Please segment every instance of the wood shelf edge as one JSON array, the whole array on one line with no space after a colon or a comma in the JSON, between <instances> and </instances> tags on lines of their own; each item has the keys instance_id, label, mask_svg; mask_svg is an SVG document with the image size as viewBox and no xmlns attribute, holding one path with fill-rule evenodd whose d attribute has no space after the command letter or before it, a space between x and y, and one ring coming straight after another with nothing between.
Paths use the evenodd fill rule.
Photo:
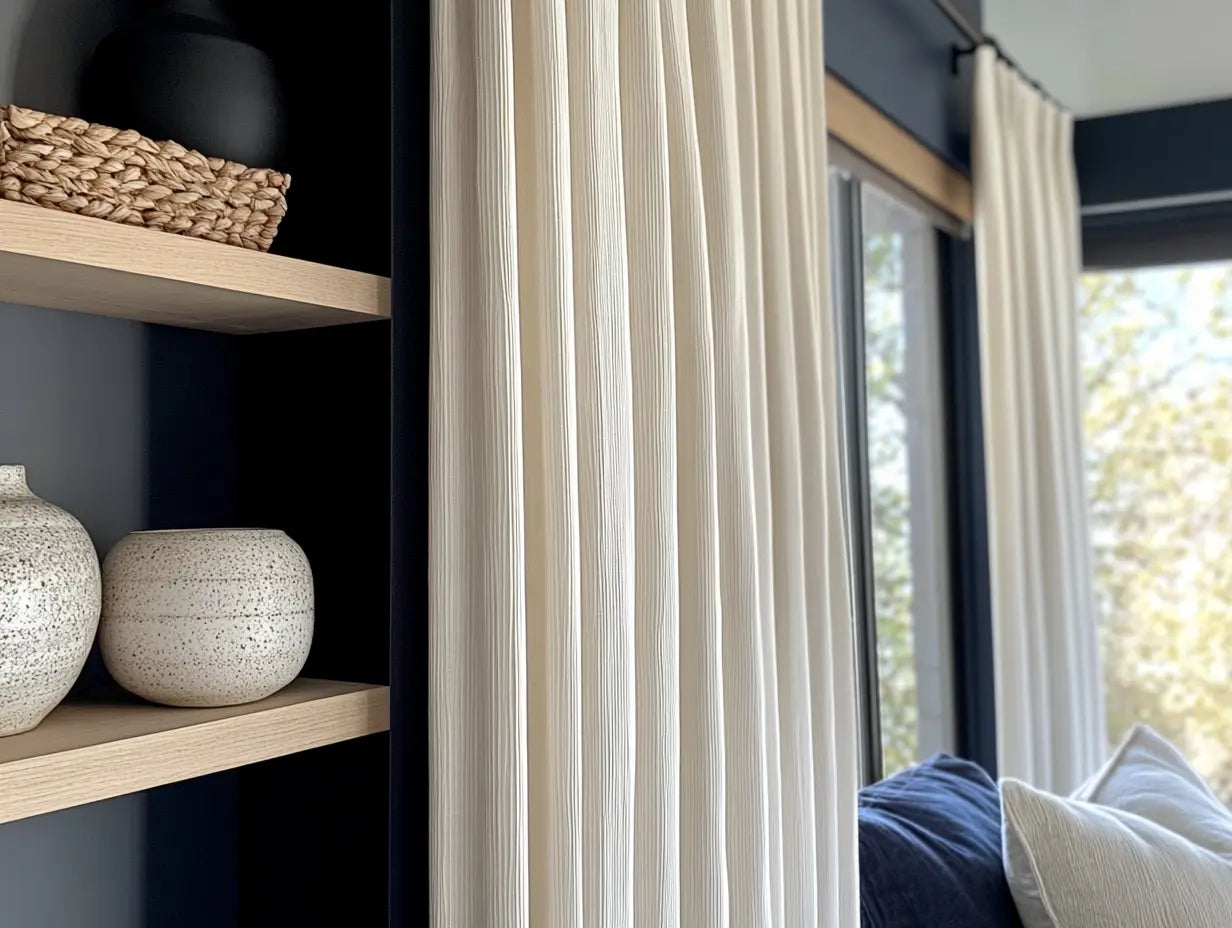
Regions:
<instances>
[{"instance_id":1,"label":"wood shelf edge","mask_svg":"<svg viewBox=\"0 0 1232 928\"><path fill-rule=\"evenodd\" d=\"M52 749L0 762L0 824L226 770L389 730L389 688L384 686L335 684L331 681L300 680L268 700L224 710L177 709L136 704L82 707L79 703L57 709L34 731L0 740L0 750L23 751L19 738L50 743ZM136 712L147 727L156 720L163 727L109 740L104 736L87 743L58 743L57 726L105 726L108 719L131 722ZM313 688L335 690L315 696Z\"/></svg>"},{"instance_id":2,"label":"wood shelf edge","mask_svg":"<svg viewBox=\"0 0 1232 928\"><path fill-rule=\"evenodd\" d=\"M221 331L269 331L387 318L390 314L390 278L141 228L0 199L0 301Z\"/></svg>"}]
</instances>

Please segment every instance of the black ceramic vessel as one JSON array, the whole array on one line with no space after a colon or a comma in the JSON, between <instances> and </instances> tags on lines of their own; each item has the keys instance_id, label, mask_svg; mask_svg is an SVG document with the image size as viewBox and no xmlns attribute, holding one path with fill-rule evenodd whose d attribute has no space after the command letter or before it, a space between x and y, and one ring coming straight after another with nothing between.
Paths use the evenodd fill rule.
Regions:
<instances>
[{"instance_id":1,"label":"black ceramic vessel","mask_svg":"<svg viewBox=\"0 0 1232 928\"><path fill-rule=\"evenodd\" d=\"M200 152L257 167L279 168L285 131L280 87L272 61L265 52L246 41L217 0L163 0L101 40L83 78L81 115L91 121L137 131L156 140L170 139Z\"/></svg>"}]
</instances>

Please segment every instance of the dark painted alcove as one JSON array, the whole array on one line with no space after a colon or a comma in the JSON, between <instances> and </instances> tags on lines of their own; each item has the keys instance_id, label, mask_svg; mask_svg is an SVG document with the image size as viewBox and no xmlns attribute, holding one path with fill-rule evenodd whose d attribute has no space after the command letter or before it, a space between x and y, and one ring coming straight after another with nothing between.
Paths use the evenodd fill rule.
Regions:
<instances>
[{"instance_id":1,"label":"dark painted alcove","mask_svg":"<svg viewBox=\"0 0 1232 928\"><path fill-rule=\"evenodd\" d=\"M306 673L379 683L388 681L390 327L387 323L267 336L232 337L0 304L0 461L27 464L33 489L80 517L101 552L132 529L205 525L266 525L286 529L308 551L318 588L317 631ZM386 907L388 738L377 736L255 766L0 826L0 894L5 928L183 928L286 924L383 925ZM340 17L336 3L254 0L235 5L236 14L265 39L287 82L292 134L290 207L276 252L381 273L389 269L389 3L354 0ZM125 0L7 0L0 8L0 100L73 114L80 68L96 41L134 7ZM83 676L81 687L106 685L105 672L95 658Z\"/></svg>"}]
</instances>

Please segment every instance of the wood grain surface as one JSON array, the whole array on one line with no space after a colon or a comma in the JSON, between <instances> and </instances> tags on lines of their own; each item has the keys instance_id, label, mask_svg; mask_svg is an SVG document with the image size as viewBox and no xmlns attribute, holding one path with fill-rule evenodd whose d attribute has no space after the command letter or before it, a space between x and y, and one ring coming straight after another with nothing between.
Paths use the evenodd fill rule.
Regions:
<instances>
[{"instance_id":1,"label":"wood grain surface","mask_svg":"<svg viewBox=\"0 0 1232 928\"><path fill-rule=\"evenodd\" d=\"M108 702L70 701L59 706L33 731L0 739L0 823L142 790L387 730L389 726L389 689L379 686L300 678L270 698L242 706L202 709L160 707L134 699Z\"/></svg>"},{"instance_id":2,"label":"wood grain surface","mask_svg":"<svg viewBox=\"0 0 1232 928\"><path fill-rule=\"evenodd\" d=\"M0 301L229 333L271 332L388 318L390 309L389 278L101 220L8 201L0 201Z\"/></svg>"}]
</instances>

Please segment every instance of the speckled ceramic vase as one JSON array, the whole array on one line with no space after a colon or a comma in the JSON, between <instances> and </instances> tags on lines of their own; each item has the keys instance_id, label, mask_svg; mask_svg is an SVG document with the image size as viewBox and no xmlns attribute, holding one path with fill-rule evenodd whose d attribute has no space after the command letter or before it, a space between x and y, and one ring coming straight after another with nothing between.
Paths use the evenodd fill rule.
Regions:
<instances>
[{"instance_id":1,"label":"speckled ceramic vase","mask_svg":"<svg viewBox=\"0 0 1232 928\"><path fill-rule=\"evenodd\" d=\"M100 574L97 554L84 528L73 516L34 495L27 486L24 466L0 466L0 737L33 729L66 695L80 673L89 652L98 623L100 604Z\"/></svg>"},{"instance_id":2,"label":"speckled ceramic vase","mask_svg":"<svg viewBox=\"0 0 1232 928\"><path fill-rule=\"evenodd\" d=\"M101 652L108 670L124 688L141 697L166 705L199 707L234 705L265 698L290 683L301 670L309 654L315 618L312 574L303 550L281 531L236 529L136 532L116 543L103 562L103 606L99 634Z\"/></svg>"}]
</instances>

